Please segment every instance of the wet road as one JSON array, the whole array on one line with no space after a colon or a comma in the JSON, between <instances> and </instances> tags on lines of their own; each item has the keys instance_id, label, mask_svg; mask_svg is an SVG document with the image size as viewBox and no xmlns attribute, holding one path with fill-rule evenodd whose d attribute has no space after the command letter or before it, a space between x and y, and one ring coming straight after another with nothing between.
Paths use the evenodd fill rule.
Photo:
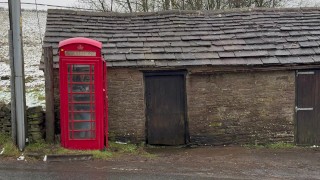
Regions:
<instances>
[{"instance_id":1,"label":"wet road","mask_svg":"<svg viewBox=\"0 0 320 180\"><path fill-rule=\"evenodd\" d=\"M18 162L1 162L0 169L0 179L16 179L27 180L60 179L79 179L77 180L85 179L91 179L95 180L106 179L126 179L147 180L184 179L209 179L209 177L202 177L196 174L192 174L180 172L171 172L169 173L159 172L150 165L150 169L140 169L138 164L134 163L132 165L115 163L113 162L105 162L83 161L81 162L51 162L47 163L41 162L34 163Z\"/></svg>"},{"instance_id":2,"label":"wet road","mask_svg":"<svg viewBox=\"0 0 320 180\"><path fill-rule=\"evenodd\" d=\"M50 162L34 162L4 161L0 156L0 179L92 179L96 180L103 179L199 179L320 179L320 149L303 148L285 149L251 149L239 147L220 147L216 148L206 147L183 149L179 148L167 148L151 149L149 152L158 156L154 158L133 155L114 158L107 161L98 161Z\"/></svg>"}]
</instances>

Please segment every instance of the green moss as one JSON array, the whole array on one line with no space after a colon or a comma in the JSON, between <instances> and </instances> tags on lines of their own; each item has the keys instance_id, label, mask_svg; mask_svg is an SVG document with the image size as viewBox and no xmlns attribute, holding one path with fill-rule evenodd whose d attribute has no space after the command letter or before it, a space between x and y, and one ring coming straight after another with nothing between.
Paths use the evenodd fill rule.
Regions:
<instances>
[{"instance_id":1,"label":"green moss","mask_svg":"<svg viewBox=\"0 0 320 180\"><path fill-rule=\"evenodd\" d=\"M10 141L11 137L10 138L9 134L5 133L0 133L0 146L3 145L9 141Z\"/></svg>"},{"instance_id":2,"label":"green moss","mask_svg":"<svg viewBox=\"0 0 320 180\"><path fill-rule=\"evenodd\" d=\"M45 100L45 96L41 95L39 95L38 98L39 101L44 101Z\"/></svg>"},{"instance_id":3,"label":"green moss","mask_svg":"<svg viewBox=\"0 0 320 180\"><path fill-rule=\"evenodd\" d=\"M96 151L91 151L91 154L93 154L93 158L98 159L106 160L107 159L111 158L113 155L113 153L108 151L102 151L94 150Z\"/></svg>"},{"instance_id":4,"label":"green moss","mask_svg":"<svg viewBox=\"0 0 320 180\"><path fill-rule=\"evenodd\" d=\"M109 145L110 150L112 151L124 153L137 153L138 146L134 144L119 144L114 142L110 142Z\"/></svg>"},{"instance_id":5,"label":"green moss","mask_svg":"<svg viewBox=\"0 0 320 180\"><path fill-rule=\"evenodd\" d=\"M212 122L208 125L211 127L221 127L222 125L222 123L220 122Z\"/></svg>"}]
</instances>

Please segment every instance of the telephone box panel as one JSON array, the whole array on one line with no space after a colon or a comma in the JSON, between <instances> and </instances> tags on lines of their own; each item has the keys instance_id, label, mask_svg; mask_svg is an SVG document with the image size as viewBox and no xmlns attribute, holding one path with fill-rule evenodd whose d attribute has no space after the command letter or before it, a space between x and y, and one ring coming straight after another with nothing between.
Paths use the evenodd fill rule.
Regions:
<instances>
[{"instance_id":1,"label":"telephone box panel","mask_svg":"<svg viewBox=\"0 0 320 180\"><path fill-rule=\"evenodd\" d=\"M100 42L85 38L72 38L59 43L59 48L60 60L59 64L60 72L60 106L61 143L63 147L73 149L103 149L107 138L107 112L106 69L106 63L101 56L101 44Z\"/></svg>"}]
</instances>

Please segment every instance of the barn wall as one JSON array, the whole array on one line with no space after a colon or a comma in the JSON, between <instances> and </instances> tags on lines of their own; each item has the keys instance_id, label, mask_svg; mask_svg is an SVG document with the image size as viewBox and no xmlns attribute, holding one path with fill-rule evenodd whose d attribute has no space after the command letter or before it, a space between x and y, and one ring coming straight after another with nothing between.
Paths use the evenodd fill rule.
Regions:
<instances>
[{"instance_id":1,"label":"barn wall","mask_svg":"<svg viewBox=\"0 0 320 180\"><path fill-rule=\"evenodd\" d=\"M189 126L191 142L198 144L233 144L256 143L266 143L282 141L290 142L294 142L294 116L295 94L295 78L294 71L271 71L269 72L231 73L201 74L189 74L187 78L188 110Z\"/></svg>"},{"instance_id":2,"label":"barn wall","mask_svg":"<svg viewBox=\"0 0 320 180\"><path fill-rule=\"evenodd\" d=\"M109 108L109 127L110 139L114 138L116 140L124 140L139 141L145 139L145 111L144 92L143 73L137 70L132 69L112 68L108 72L108 86Z\"/></svg>"}]
</instances>

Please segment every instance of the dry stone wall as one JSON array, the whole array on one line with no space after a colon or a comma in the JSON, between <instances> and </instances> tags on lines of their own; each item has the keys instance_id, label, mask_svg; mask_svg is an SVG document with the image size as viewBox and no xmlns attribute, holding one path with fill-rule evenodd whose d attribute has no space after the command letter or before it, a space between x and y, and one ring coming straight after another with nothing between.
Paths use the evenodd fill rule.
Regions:
<instances>
[{"instance_id":1,"label":"dry stone wall","mask_svg":"<svg viewBox=\"0 0 320 180\"><path fill-rule=\"evenodd\" d=\"M45 131L44 125L45 119L44 112L41 106L37 106L39 107L35 107L27 108L26 114L27 118L28 136L29 142L36 142L40 141L44 139ZM12 129L11 128L11 108L10 104L0 103L0 133L4 133L11 134Z\"/></svg>"}]
</instances>

